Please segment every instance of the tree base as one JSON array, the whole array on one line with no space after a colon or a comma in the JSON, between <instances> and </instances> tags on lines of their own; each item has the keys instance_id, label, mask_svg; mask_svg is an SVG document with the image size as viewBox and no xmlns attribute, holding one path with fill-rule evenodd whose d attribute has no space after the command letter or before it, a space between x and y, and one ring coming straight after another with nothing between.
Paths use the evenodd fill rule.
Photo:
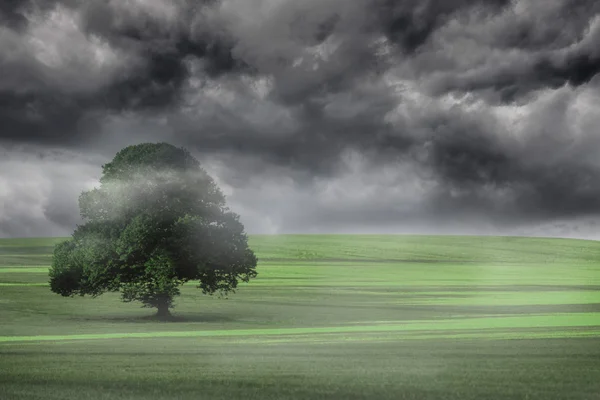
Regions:
<instances>
[{"instance_id":1,"label":"tree base","mask_svg":"<svg viewBox=\"0 0 600 400\"><path fill-rule=\"evenodd\" d=\"M168 308L164 309L158 309L157 313L155 315L156 318L162 320L169 320L173 319L173 315L170 312Z\"/></svg>"}]
</instances>

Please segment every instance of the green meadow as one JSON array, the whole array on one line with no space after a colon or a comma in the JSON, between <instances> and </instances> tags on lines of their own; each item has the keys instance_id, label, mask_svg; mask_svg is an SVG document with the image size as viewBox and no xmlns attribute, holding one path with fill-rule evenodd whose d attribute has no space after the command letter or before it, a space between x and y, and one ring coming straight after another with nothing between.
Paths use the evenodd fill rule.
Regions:
<instances>
[{"instance_id":1,"label":"green meadow","mask_svg":"<svg viewBox=\"0 0 600 400\"><path fill-rule=\"evenodd\" d=\"M416 399L600 399L600 241L503 237L357 235L250 236L250 244L259 258L258 277L225 299L202 295L193 283L185 285L173 311L176 320L163 323L152 318L154 311L132 303L121 303L116 293L95 298L64 298L50 292L47 282L53 247L60 239L0 239L0 400L65 399Z\"/></svg>"}]
</instances>

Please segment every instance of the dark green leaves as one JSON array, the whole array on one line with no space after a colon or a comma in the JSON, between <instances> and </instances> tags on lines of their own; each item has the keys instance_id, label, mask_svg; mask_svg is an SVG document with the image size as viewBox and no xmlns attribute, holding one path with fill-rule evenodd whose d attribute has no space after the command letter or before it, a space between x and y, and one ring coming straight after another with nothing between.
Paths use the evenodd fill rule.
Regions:
<instances>
[{"instance_id":1,"label":"dark green leaves","mask_svg":"<svg viewBox=\"0 0 600 400\"><path fill-rule=\"evenodd\" d=\"M198 161L192 157L188 151L184 149L175 147L166 143L145 143L137 145L130 146L120 151L111 162L103 166L103 175L100 182L111 180L126 180L136 173L163 170L185 171L188 170L199 169L200 165Z\"/></svg>"},{"instance_id":2,"label":"dark green leaves","mask_svg":"<svg viewBox=\"0 0 600 400\"><path fill-rule=\"evenodd\" d=\"M100 186L81 195L79 200L80 212L86 223L75 230L72 240L56 246L51 275L51 291L67 296L78 294L96 296L107 291L121 291L123 301L140 301L146 306L162 309L172 305L173 296L179 295L179 285L195 279L205 294L226 293L234 290L240 281L247 282L256 275L257 259L248 246L244 228L237 215L227 209L224 196L212 179L186 150L163 143L153 144L147 143L122 149L112 161L104 166Z\"/></svg>"},{"instance_id":3,"label":"dark green leaves","mask_svg":"<svg viewBox=\"0 0 600 400\"><path fill-rule=\"evenodd\" d=\"M77 253L75 244L73 240L70 240L57 244L54 251L53 259L53 263L49 273L50 277L50 286L52 291L63 296L71 296L77 293L81 287L81 281L83 274L83 265L77 258Z\"/></svg>"}]
</instances>

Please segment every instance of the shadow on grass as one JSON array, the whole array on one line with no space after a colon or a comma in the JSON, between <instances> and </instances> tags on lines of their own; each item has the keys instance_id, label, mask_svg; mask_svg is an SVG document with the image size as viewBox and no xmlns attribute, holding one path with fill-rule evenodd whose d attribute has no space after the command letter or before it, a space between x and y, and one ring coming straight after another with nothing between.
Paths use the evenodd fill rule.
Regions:
<instances>
[{"instance_id":1,"label":"shadow on grass","mask_svg":"<svg viewBox=\"0 0 600 400\"><path fill-rule=\"evenodd\" d=\"M130 315L108 316L89 316L73 317L72 319L80 321L121 323L154 323L158 322L167 323L210 323L233 322L237 319L230 316L218 314L174 314L167 316L158 316L154 313L149 315Z\"/></svg>"}]
</instances>

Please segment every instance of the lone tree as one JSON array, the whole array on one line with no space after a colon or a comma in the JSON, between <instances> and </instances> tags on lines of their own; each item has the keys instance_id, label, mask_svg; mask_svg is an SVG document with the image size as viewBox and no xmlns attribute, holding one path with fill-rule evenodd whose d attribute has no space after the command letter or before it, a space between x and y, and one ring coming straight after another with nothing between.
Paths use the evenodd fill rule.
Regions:
<instances>
[{"instance_id":1,"label":"lone tree","mask_svg":"<svg viewBox=\"0 0 600 400\"><path fill-rule=\"evenodd\" d=\"M76 228L71 238L55 246L50 276L51 291L66 297L90 295L96 297L106 292L120 292L124 302L141 301L144 307L158 308L157 316L164 318L170 316L169 308L173 307L173 298L180 294L179 286L189 281L199 281L198 287L206 294L235 292L239 281L247 282L256 276L257 258L248 247L246 234L238 216L226 207L224 196L211 177L201 168L200 163L185 150L166 143L148 143L127 147L120 151L110 163L104 165L99 187L81 194L79 201L80 213L85 223Z\"/></svg>"}]
</instances>

